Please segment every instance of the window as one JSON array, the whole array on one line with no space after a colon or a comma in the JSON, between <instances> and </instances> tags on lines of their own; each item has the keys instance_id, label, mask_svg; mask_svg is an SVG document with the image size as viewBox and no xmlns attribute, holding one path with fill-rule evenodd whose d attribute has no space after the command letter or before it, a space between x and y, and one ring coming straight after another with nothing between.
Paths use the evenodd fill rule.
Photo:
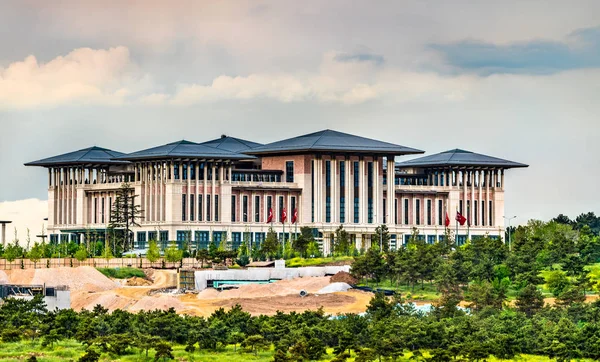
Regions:
<instances>
[{"instance_id":1,"label":"window","mask_svg":"<svg viewBox=\"0 0 600 362\"><path fill-rule=\"evenodd\" d=\"M97 223L97 198L94 198L94 223Z\"/></svg>"},{"instance_id":2,"label":"window","mask_svg":"<svg viewBox=\"0 0 600 362\"><path fill-rule=\"evenodd\" d=\"M241 244L242 237L241 236L241 232L232 232L232 249L235 250L239 249L239 248Z\"/></svg>"},{"instance_id":3,"label":"window","mask_svg":"<svg viewBox=\"0 0 600 362\"><path fill-rule=\"evenodd\" d=\"M463 200L460 200L459 203L459 213L463 215L464 215L463 210Z\"/></svg>"},{"instance_id":4,"label":"window","mask_svg":"<svg viewBox=\"0 0 600 362\"><path fill-rule=\"evenodd\" d=\"M256 223L260 222L260 196L256 195L254 199L254 205L255 211L254 220Z\"/></svg>"},{"instance_id":5,"label":"window","mask_svg":"<svg viewBox=\"0 0 600 362\"><path fill-rule=\"evenodd\" d=\"M188 195L184 194L182 196L182 221L186 221L186 204L187 196Z\"/></svg>"},{"instance_id":6,"label":"window","mask_svg":"<svg viewBox=\"0 0 600 362\"><path fill-rule=\"evenodd\" d=\"M179 180L179 163L175 163L173 166L174 176L175 180Z\"/></svg>"},{"instance_id":7,"label":"window","mask_svg":"<svg viewBox=\"0 0 600 362\"><path fill-rule=\"evenodd\" d=\"M268 216L269 211L272 210L272 196L267 196L267 209L266 211Z\"/></svg>"},{"instance_id":8,"label":"window","mask_svg":"<svg viewBox=\"0 0 600 362\"><path fill-rule=\"evenodd\" d=\"M244 223L248 222L248 196L243 196L242 214L242 218Z\"/></svg>"},{"instance_id":9,"label":"window","mask_svg":"<svg viewBox=\"0 0 600 362\"><path fill-rule=\"evenodd\" d=\"M263 232L257 232L253 235L255 235L255 241L256 245L260 246L265 239L265 233Z\"/></svg>"},{"instance_id":10,"label":"window","mask_svg":"<svg viewBox=\"0 0 600 362\"><path fill-rule=\"evenodd\" d=\"M291 183L295 182L294 181L294 162L292 161L286 161L286 182Z\"/></svg>"},{"instance_id":11,"label":"window","mask_svg":"<svg viewBox=\"0 0 600 362\"><path fill-rule=\"evenodd\" d=\"M137 233L137 237L138 245L143 245L139 242L144 243L146 242L146 235L147 235L145 231L138 231Z\"/></svg>"},{"instance_id":12,"label":"window","mask_svg":"<svg viewBox=\"0 0 600 362\"><path fill-rule=\"evenodd\" d=\"M493 226L494 225L493 220L493 201L490 200L489 202L488 213L489 222L488 224L489 226Z\"/></svg>"},{"instance_id":13,"label":"window","mask_svg":"<svg viewBox=\"0 0 600 362\"><path fill-rule=\"evenodd\" d=\"M207 231L195 231L195 240L199 249L208 249L209 241L209 232Z\"/></svg>"},{"instance_id":14,"label":"window","mask_svg":"<svg viewBox=\"0 0 600 362\"><path fill-rule=\"evenodd\" d=\"M473 202L474 210L474 225L477 226L478 224L479 219L478 214L478 202L476 201Z\"/></svg>"},{"instance_id":15,"label":"window","mask_svg":"<svg viewBox=\"0 0 600 362\"><path fill-rule=\"evenodd\" d=\"M190 164L190 178L191 180L195 180L196 178L196 168L194 164Z\"/></svg>"},{"instance_id":16,"label":"window","mask_svg":"<svg viewBox=\"0 0 600 362\"><path fill-rule=\"evenodd\" d=\"M284 198L283 196L279 196L279 221L282 222L283 222L283 218L282 220L283 214L284 202Z\"/></svg>"},{"instance_id":17,"label":"window","mask_svg":"<svg viewBox=\"0 0 600 362\"><path fill-rule=\"evenodd\" d=\"M169 239L169 232L167 231L160 231L159 236L160 234L160 241L168 241Z\"/></svg>"},{"instance_id":18,"label":"window","mask_svg":"<svg viewBox=\"0 0 600 362\"><path fill-rule=\"evenodd\" d=\"M148 241L157 241L157 232L155 231L149 231L148 234Z\"/></svg>"},{"instance_id":19,"label":"window","mask_svg":"<svg viewBox=\"0 0 600 362\"><path fill-rule=\"evenodd\" d=\"M394 218L393 223L396 224L397 224L398 220L398 199L394 198Z\"/></svg>"},{"instance_id":20,"label":"window","mask_svg":"<svg viewBox=\"0 0 600 362\"><path fill-rule=\"evenodd\" d=\"M404 224L407 225L409 224L409 201L408 199L404 199Z\"/></svg>"},{"instance_id":21,"label":"window","mask_svg":"<svg viewBox=\"0 0 600 362\"><path fill-rule=\"evenodd\" d=\"M184 164L182 165L183 169L183 180L187 180L188 172L188 164Z\"/></svg>"},{"instance_id":22,"label":"window","mask_svg":"<svg viewBox=\"0 0 600 362\"><path fill-rule=\"evenodd\" d=\"M223 239L223 232L218 231L214 231L213 234L213 240L216 246L218 247Z\"/></svg>"},{"instance_id":23,"label":"window","mask_svg":"<svg viewBox=\"0 0 600 362\"><path fill-rule=\"evenodd\" d=\"M436 240L436 236L434 235L428 235L427 238L427 243L430 244L434 244Z\"/></svg>"},{"instance_id":24,"label":"window","mask_svg":"<svg viewBox=\"0 0 600 362\"><path fill-rule=\"evenodd\" d=\"M427 202L427 225L432 225L432 200L428 199Z\"/></svg>"},{"instance_id":25,"label":"window","mask_svg":"<svg viewBox=\"0 0 600 362\"><path fill-rule=\"evenodd\" d=\"M187 230L178 230L177 232L177 236L176 241L181 242L190 241L191 239L191 231ZM177 244L181 245L180 243Z\"/></svg>"},{"instance_id":26,"label":"window","mask_svg":"<svg viewBox=\"0 0 600 362\"><path fill-rule=\"evenodd\" d=\"M485 208L485 201L481 201L481 206L482 220L481 225L484 226L486 225Z\"/></svg>"},{"instance_id":27,"label":"window","mask_svg":"<svg viewBox=\"0 0 600 362\"><path fill-rule=\"evenodd\" d=\"M219 221L219 195L214 195L214 199L215 211L214 219L215 221Z\"/></svg>"},{"instance_id":28,"label":"window","mask_svg":"<svg viewBox=\"0 0 600 362\"><path fill-rule=\"evenodd\" d=\"M194 221L195 217L195 196L196 195L192 194L190 196L190 213L189 217L190 221Z\"/></svg>"},{"instance_id":29,"label":"window","mask_svg":"<svg viewBox=\"0 0 600 362\"><path fill-rule=\"evenodd\" d=\"M231 197L231 221L234 222L236 221L236 197L237 196L233 195Z\"/></svg>"},{"instance_id":30,"label":"window","mask_svg":"<svg viewBox=\"0 0 600 362\"><path fill-rule=\"evenodd\" d=\"M207 205L206 214L206 221L211 221L211 195L207 195L206 198L206 207Z\"/></svg>"},{"instance_id":31,"label":"window","mask_svg":"<svg viewBox=\"0 0 600 362\"><path fill-rule=\"evenodd\" d=\"M421 224L420 211L420 201L421 201L420 199L416 199L415 202L415 223L416 225L420 225Z\"/></svg>"},{"instance_id":32,"label":"window","mask_svg":"<svg viewBox=\"0 0 600 362\"><path fill-rule=\"evenodd\" d=\"M438 200L438 225L444 225L443 214L443 202L442 200Z\"/></svg>"},{"instance_id":33,"label":"window","mask_svg":"<svg viewBox=\"0 0 600 362\"><path fill-rule=\"evenodd\" d=\"M383 209L383 223L385 224L387 221L386 215L387 211L386 199L384 197L383 200L383 205L382 203Z\"/></svg>"},{"instance_id":34,"label":"window","mask_svg":"<svg viewBox=\"0 0 600 362\"><path fill-rule=\"evenodd\" d=\"M198 195L198 221L202 221L203 219L203 197L202 195Z\"/></svg>"},{"instance_id":35,"label":"window","mask_svg":"<svg viewBox=\"0 0 600 362\"><path fill-rule=\"evenodd\" d=\"M289 212L291 216L290 219L290 223L296 210L297 205L296 204L296 197L292 196L290 201L291 203Z\"/></svg>"},{"instance_id":36,"label":"window","mask_svg":"<svg viewBox=\"0 0 600 362\"><path fill-rule=\"evenodd\" d=\"M101 208L102 212L101 217L101 223L105 223L105 198L102 198L101 201Z\"/></svg>"}]
</instances>

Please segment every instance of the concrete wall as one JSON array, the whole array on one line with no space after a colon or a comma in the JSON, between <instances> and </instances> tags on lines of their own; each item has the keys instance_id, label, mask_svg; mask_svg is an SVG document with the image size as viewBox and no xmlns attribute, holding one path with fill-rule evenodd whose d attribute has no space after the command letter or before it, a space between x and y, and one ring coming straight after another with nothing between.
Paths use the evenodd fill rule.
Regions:
<instances>
[{"instance_id":1,"label":"concrete wall","mask_svg":"<svg viewBox=\"0 0 600 362\"><path fill-rule=\"evenodd\" d=\"M274 279L290 279L300 277L316 277L329 275L333 275L340 271L350 272L350 265L343 266L310 267L294 268L261 268L241 270L226 270L222 271L218 270L195 271L195 286L196 290L201 291L207 288L208 281L221 280L264 281Z\"/></svg>"}]
</instances>

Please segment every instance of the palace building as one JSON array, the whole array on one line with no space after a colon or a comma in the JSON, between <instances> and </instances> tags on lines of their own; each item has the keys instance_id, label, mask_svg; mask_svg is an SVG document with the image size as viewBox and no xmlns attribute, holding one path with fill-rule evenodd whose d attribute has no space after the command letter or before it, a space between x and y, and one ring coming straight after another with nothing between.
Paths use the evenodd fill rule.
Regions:
<instances>
[{"instance_id":1,"label":"palace building","mask_svg":"<svg viewBox=\"0 0 600 362\"><path fill-rule=\"evenodd\" d=\"M500 237L504 229L505 170L527 165L458 149L404 161L402 156L422 154L421 150L331 130L326 130L264 145L228 136L202 143L179 141L127 154L98 147L89 148L29 163L25 166L40 166L48 169L48 230L51 242L80 241L91 231L103 238L117 190L127 181L135 189L136 201L142 211L140 226L133 229L136 247L145 248L150 240L188 242L198 248L206 248L210 242L231 242L234 249L244 240L260 244L271 225L282 240L289 240L303 225L312 228L326 255L330 252L334 230L342 224L358 248L368 248L375 228L384 223L390 232L392 249L406 242L416 228L420 237L432 244L444 237L448 220L458 242L485 235ZM467 220L461 227L454 218L460 212Z\"/></svg>"}]
</instances>

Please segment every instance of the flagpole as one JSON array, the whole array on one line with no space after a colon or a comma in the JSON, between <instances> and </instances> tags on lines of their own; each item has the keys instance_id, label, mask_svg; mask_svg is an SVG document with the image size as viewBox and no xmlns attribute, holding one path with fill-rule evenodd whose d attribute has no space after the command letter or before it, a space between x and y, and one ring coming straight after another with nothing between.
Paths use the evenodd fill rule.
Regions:
<instances>
[{"instance_id":1,"label":"flagpole","mask_svg":"<svg viewBox=\"0 0 600 362\"><path fill-rule=\"evenodd\" d=\"M458 219L459 218L455 217L456 226L455 239L455 246L459 247L458 246ZM456 213L458 214L458 206L456 209Z\"/></svg>"}]
</instances>

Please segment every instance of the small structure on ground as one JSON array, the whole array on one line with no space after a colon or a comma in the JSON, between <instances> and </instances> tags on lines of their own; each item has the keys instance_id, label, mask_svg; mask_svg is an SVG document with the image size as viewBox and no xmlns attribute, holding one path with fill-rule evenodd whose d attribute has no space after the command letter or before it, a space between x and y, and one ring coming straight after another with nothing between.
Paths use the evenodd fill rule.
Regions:
<instances>
[{"instance_id":1,"label":"small structure on ground","mask_svg":"<svg viewBox=\"0 0 600 362\"><path fill-rule=\"evenodd\" d=\"M31 300L37 295L42 295L47 309L50 311L58 309L67 309L71 308L71 304L70 291L68 286L57 286L35 285L0 284L0 300L12 298L27 300Z\"/></svg>"}]
</instances>

